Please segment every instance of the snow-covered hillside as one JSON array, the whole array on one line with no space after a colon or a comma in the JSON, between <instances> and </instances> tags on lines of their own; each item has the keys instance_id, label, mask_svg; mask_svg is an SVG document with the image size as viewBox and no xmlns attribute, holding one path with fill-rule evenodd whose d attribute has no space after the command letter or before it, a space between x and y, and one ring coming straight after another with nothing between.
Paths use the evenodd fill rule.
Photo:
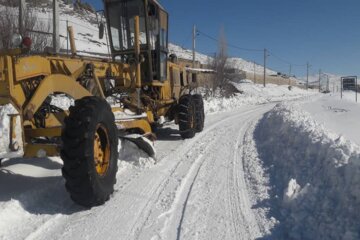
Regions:
<instances>
[{"instance_id":1,"label":"snow-covered hillside","mask_svg":"<svg viewBox=\"0 0 360 240\"><path fill-rule=\"evenodd\" d=\"M262 65L256 64L255 65L255 70L254 67L254 63L249 61L247 61L241 58L229 58L227 63L229 68L232 68L242 70L242 71L254 73L254 69L256 74L263 74L264 69ZM170 43L169 46L169 50L171 54L176 54L179 58L188 60L192 60L193 58L192 54L192 50L184 48L181 47ZM198 52L196 54L196 61L198 61L202 64L210 64L213 58L210 56L205 55ZM267 74L271 75L273 74L277 74L277 72L267 68Z\"/></svg>"},{"instance_id":2,"label":"snow-covered hillside","mask_svg":"<svg viewBox=\"0 0 360 240\"><path fill-rule=\"evenodd\" d=\"M228 65L232 67L233 68L242 70L247 72L259 74L263 74L264 70L264 67L261 65L255 63L255 66L253 62L247 61L241 58L229 58L228 61ZM267 74L270 75L277 74L277 72L267 68Z\"/></svg>"},{"instance_id":3,"label":"snow-covered hillside","mask_svg":"<svg viewBox=\"0 0 360 240\"><path fill-rule=\"evenodd\" d=\"M61 2L60 7L60 45L61 49L65 50L70 47L67 41L67 26L73 26L75 34L75 40L77 49L80 55L90 55L104 57L109 53L107 38L99 39L99 32L96 14L87 11L83 9L74 11L74 9L71 5L67 5ZM52 31L52 11L49 7L49 4L45 4L40 8L31 8L37 16L39 22L35 30L40 31ZM229 58L229 67L253 73L254 71L254 64L241 58ZM180 59L192 60L192 50L180 47L180 46L170 43L169 46L169 50L170 54L176 54ZM197 52L195 60L205 65L210 63L213 57ZM263 74L263 66L256 64L255 67L255 72L259 74ZM276 72L270 69L267 69L268 74L276 74ZM18 14L16 9L12 9L14 15ZM0 9L5 7L0 5ZM171 26L174 28L177 26Z\"/></svg>"},{"instance_id":4,"label":"snow-covered hillside","mask_svg":"<svg viewBox=\"0 0 360 240\"><path fill-rule=\"evenodd\" d=\"M192 50L184 48L174 44L170 43L169 44L169 50L170 54L174 54L178 56L178 58L189 60L192 60L193 58ZM212 60L212 57L196 52L196 61L200 62L202 64L210 64Z\"/></svg>"}]
</instances>

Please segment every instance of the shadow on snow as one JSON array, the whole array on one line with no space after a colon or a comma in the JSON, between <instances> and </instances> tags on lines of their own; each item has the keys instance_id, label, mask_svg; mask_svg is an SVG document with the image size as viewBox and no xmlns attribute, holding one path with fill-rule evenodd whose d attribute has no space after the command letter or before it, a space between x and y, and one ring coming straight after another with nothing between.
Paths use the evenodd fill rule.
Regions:
<instances>
[{"instance_id":1,"label":"shadow on snow","mask_svg":"<svg viewBox=\"0 0 360 240\"><path fill-rule=\"evenodd\" d=\"M75 204L71 199L65 188L65 182L61 175L61 169L62 165L47 158L35 159L28 159L19 158L15 159L11 159L3 162L2 167L8 167L19 164L24 164L30 167L37 167L49 170L59 170L59 176L34 177L15 173L10 170L2 168L0 170L0 202L8 202L12 200L17 200L26 211L32 214L48 214L52 215L57 214L62 214L69 215L73 213L85 210L86 209Z\"/></svg>"}]
</instances>

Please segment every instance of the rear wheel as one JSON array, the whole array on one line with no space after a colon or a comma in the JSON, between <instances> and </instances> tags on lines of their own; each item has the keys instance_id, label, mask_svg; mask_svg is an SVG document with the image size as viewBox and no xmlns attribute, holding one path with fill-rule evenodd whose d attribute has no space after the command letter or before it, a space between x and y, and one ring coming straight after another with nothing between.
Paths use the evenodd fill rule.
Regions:
<instances>
[{"instance_id":1,"label":"rear wheel","mask_svg":"<svg viewBox=\"0 0 360 240\"><path fill-rule=\"evenodd\" d=\"M192 95L192 96L195 107L195 129L197 132L201 132L203 130L204 126L205 117L204 108L204 104L202 96L199 94Z\"/></svg>"},{"instance_id":2,"label":"rear wheel","mask_svg":"<svg viewBox=\"0 0 360 240\"><path fill-rule=\"evenodd\" d=\"M70 108L70 114L65 120L65 126L62 133L63 146L61 152L61 157L64 163L62 170L63 175L66 181L65 186L71 197L75 202L86 207L91 207L104 204L113 192L116 179L118 151L117 153L118 139L114 116L108 103L104 100L100 98L91 96L75 101L75 106Z\"/></svg>"},{"instance_id":3,"label":"rear wheel","mask_svg":"<svg viewBox=\"0 0 360 240\"><path fill-rule=\"evenodd\" d=\"M185 139L194 137L196 131L195 130L195 105L193 101L193 99L191 95L185 95L180 98L178 107L178 111L179 127L181 137Z\"/></svg>"}]
</instances>

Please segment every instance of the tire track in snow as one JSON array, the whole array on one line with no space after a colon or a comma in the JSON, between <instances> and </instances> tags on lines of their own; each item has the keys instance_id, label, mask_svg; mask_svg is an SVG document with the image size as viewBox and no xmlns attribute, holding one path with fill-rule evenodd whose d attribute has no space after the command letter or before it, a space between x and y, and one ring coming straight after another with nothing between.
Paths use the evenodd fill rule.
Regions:
<instances>
[{"instance_id":1,"label":"tire track in snow","mask_svg":"<svg viewBox=\"0 0 360 240\"><path fill-rule=\"evenodd\" d=\"M192 152L195 150L190 147L194 145L198 147L198 148L202 146L206 143L208 146L203 150L204 152L212 146L211 143L216 143L217 139L213 138L210 142L205 140L209 139L208 134L214 131L218 127L223 124L223 122L229 121L239 116L248 114L257 111L257 109L263 108L263 106L260 106L233 116L224 119L210 126L206 126L205 131L198 134L195 138L188 140L186 144L185 144L178 150L174 153L177 157L172 160L178 160L177 164L172 170L170 174L165 178L164 184L159 185L159 188L157 188L156 194L155 200L148 201L146 205L141 212L147 216L139 228L137 221L135 222L134 226L130 232L128 237L135 236L134 239L138 239L147 221L149 221L153 206L158 202L160 198L162 193L164 193L165 189L169 183L169 180L173 178L176 171L183 164L185 159L183 156L188 155L186 156L190 157ZM189 163L191 164L188 169L192 168L197 161L196 160ZM159 161L164 162L170 157L166 157ZM202 159L197 158L199 162ZM196 144L200 141L200 145ZM138 220L141 218L139 216Z\"/></svg>"},{"instance_id":2,"label":"tire track in snow","mask_svg":"<svg viewBox=\"0 0 360 240\"><path fill-rule=\"evenodd\" d=\"M171 223L166 223L162 231L162 239L173 239L173 232L171 228L174 224L174 222L179 221L176 232L176 239L181 239L181 230L182 226L186 213L186 209L194 184L195 184L200 171L205 161L205 156L201 155L195 162L191 168L188 174L182 181L183 181L180 187L177 191L177 198L174 200L172 208L172 214L169 218ZM238 137L242 138L245 133L245 130L250 124L257 116L255 118L253 117L246 119L247 125L241 127L239 136L237 137L237 141L234 147L238 146L240 141ZM235 192L234 188L240 188L239 178L238 174L231 172L232 179L237 178L234 180L229 184L233 187L231 192ZM239 210L241 207L236 205L231 208L234 213L233 216L237 223L238 226L241 222L240 220L236 220L235 216L239 216ZM230 199L230 203L234 201L238 201L239 202L247 196L242 192L240 192L241 196L240 198L238 195L236 199ZM244 114L237 114L237 115L226 119L223 121L232 121L236 118ZM233 162L238 162L239 154L235 154ZM246 186L242 175L241 186ZM179 215L179 211L181 212L180 219L176 218L176 215ZM246 230L249 236L252 231ZM245 220L247 216L243 216L242 219ZM243 235L240 234L235 234L239 237ZM228 169L233 169L233 167L228 167ZM239 233L240 229L235 232ZM179 209L179 205L183 207ZM245 205L248 207L248 204ZM256 112L257 110L253 111Z\"/></svg>"},{"instance_id":3,"label":"tire track in snow","mask_svg":"<svg viewBox=\"0 0 360 240\"><path fill-rule=\"evenodd\" d=\"M234 231L235 231L236 239L254 239L260 236L260 231L253 213L251 209L251 204L249 201L249 195L247 191L247 186L245 181L244 174L243 161L245 161L244 156L244 149L246 129L247 131L253 123L258 117L256 117L251 119L253 120L247 122L245 127L241 129L236 142L234 145L234 156L230 163L228 170L228 179L227 177L228 185L228 191L230 203Z\"/></svg>"},{"instance_id":4,"label":"tire track in snow","mask_svg":"<svg viewBox=\"0 0 360 240\"><path fill-rule=\"evenodd\" d=\"M198 142L200 142L200 146L205 143L209 145L205 150L209 148L210 142L205 140L209 139L209 133L213 132L216 128L221 127L223 123L234 119L240 116L249 114L258 110L264 108L264 106L257 106L249 110L231 116L214 123L210 126L206 126L203 132L202 132L197 135L192 139L187 140L175 153L173 153L176 157L171 160L178 162L172 169L169 175L165 176L161 182L162 182L155 191L153 195L149 200L144 208L142 208L140 216L138 216L131 230L128 234L128 237L133 237L133 239L139 239L143 229L148 221L152 221L151 215L155 204L160 201L161 196L164 192L170 181L181 167L185 160L184 156L190 156L194 149L190 146L199 146ZM169 162L171 157L168 156L160 160L160 162ZM191 165L186 168L190 169L194 161L189 162ZM211 142L215 142L218 140L214 138ZM173 192L177 189L172 189ZM164 213L158 213L162 215ZM141 217L143 219L141 222ZM146 237L143 238L146 239Z\"/></svg>"}]
</instances>

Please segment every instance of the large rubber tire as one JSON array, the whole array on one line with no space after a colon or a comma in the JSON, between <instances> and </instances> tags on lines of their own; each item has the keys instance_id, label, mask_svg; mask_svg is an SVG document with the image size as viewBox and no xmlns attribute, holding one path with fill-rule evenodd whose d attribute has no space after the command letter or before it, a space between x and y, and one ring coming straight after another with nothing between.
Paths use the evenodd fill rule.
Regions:
<instances>
[{"instance_id":1,"label":"large rubber tire","mask_svg":"<svg viewBox=\"0 0 360 240\"><path fill-rule=\"evenodd\" d=\"M74 202L86 207L91 207L104 204L110 197L114 190L114 185L116 181L118 154L117 148L118 144L118 139L114 116L109 105L105 100L98 97L90 96L75 101L75 106L71 107L69 116L65 118L65 126L62 132L62 137L63 145L61 151L61 157L64 163L62 170L62 174L66 181L66 188Z\"/></svg>"},{"instance_id":2,"label":"large rubber tire","mask_svg":"<svg viewBox=\"0 0 360 240\"><path fill-rule=\"evenodd\" d=\"M192 95L194 104L195 106L195 129L198 133L199 132L203 131L204 127L205 115L204 108L204 104L202 96L199 94L194 94L196 95Z\"/></svg>"},{"instance_id":3,"label":"large rubber tire","mask_svg":"<svg viewBox=\"0 0 360 240\"><path fill-rule=\"evenodd\" d=\"M193 101L193 99L191 95L185 95L180 98L178 106L178 110L179 128L181 137L185 139L192 138L195 136L196 131L194 127L195 127L195 105Z\"/></svg>"}]
</instances>

